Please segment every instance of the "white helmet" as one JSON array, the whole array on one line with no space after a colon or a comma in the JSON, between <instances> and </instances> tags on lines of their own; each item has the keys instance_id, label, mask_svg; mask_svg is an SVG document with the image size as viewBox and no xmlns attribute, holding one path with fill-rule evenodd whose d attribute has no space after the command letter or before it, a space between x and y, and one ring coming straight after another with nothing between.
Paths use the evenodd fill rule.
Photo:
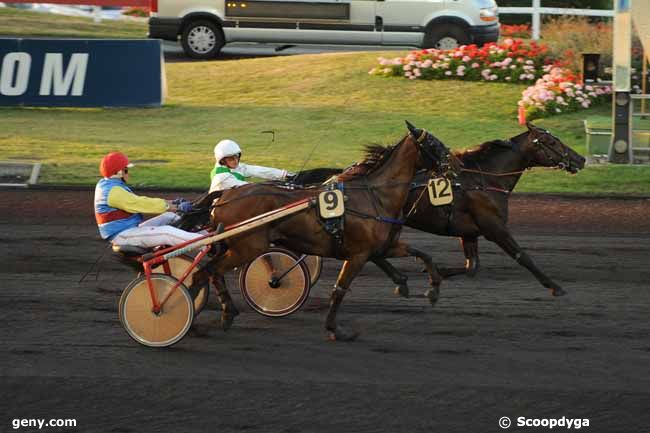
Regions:
<instances>
[{"instance_id":1,"label":"white helmet","mask_svg":"<svg viewBox=\"0 0 650 433\"><path fill-rule=\"evenodd\" d=\"M239 155L242 153L240 148L238 144L234 141L229 139L225 139L220 141L214 148L214 153L216 161L219 164L222 159L230 156Z\"/></svg>"}]
</instances>

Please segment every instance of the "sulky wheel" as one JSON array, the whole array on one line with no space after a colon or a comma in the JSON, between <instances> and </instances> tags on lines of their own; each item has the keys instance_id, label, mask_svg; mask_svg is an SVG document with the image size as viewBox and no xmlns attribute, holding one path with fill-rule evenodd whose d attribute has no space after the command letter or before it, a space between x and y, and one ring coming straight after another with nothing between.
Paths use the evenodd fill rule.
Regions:
<instances>
[{"instance_id":1,"label":"sulky wheel","mask_svg":"<svg viewBox=\"0 0 650 433\"><path fill-rule=\"evenodd\" d=\"M318 256L308 255L304 260L305 264L306 264L310 274L310 283L312 288L316 284L320 277L323 265L322 257Z\"/></svg>"},{"instance_id":2,"label":"sulky wheel","mask_svg":"<svg viewBox=\"0 0 650 433\"><path fill-rule=\"evenodd\" d=\"M188 287L188 291L193 300L194 308L194 315L197 316L203 309L207 303L209 291L209 286L202 287L194 289L191 287L193 275L199 267L195 267L184 281L184 285ZM193 261L193 257L182 255L171 259L168 261L171 273L174 278L180 279Z\"/></svg>"},{"instance_id":3,"label":"sulky wheel","mask_svg":"<svg viewBox=\"0 0 650 433\"><path fill-rule=\"evenodd\" d=\"M298 256L292 252L281 248L273 248L242 267L239 277L240 288L244 298L251 308L262 315L270 317L281 317L289 315L299 309L308 297L310 289L310 273L304 261L297 264Z\"/></svg>"},{"instance_id":4,"label":"sulky wheel","mask_svg":"<svg viewBox=\"0 0 650 433\"><path fill-rule=\"evenodd\" d=\"M119 318L128 335L141 344L151 347L168 347L180 341L186 334L190 328L194 315L193 302L185 286L180 284L163 305L161 311L157 314L153 312L153 303L150 295L149 286L144 275L133 280L126 288L122 294L119 304ZM151 274L152 285L160 303L165 298L177 282L175 278L160 274Z\"/></svg>"}]
</instances>

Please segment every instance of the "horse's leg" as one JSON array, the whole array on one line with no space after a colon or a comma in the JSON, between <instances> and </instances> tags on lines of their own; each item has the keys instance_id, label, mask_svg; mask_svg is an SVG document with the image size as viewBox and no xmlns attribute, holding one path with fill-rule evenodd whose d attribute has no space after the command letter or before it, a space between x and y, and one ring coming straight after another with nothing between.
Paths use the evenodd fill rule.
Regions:
<instances>
[{"instance_id":1,"label":"horse's leg","mask_svg":"<svg viewBox=\"0 0 650 433\"><path fill-rule=\"evenodd\" d=\"M440 285L443 279L439 272L437 267L433 262L431 256L417 249L412 247L405 243L398 241L387 251L384 257L404 257L413 256L420 259L424 262L429 278L430 289L425 292L425 295L433 306L439 298L440 289Z\"/></svg>"},{"instance_id":2,"label":"horse's leg","mask_svg":"<svg viewBox=\"0 0 650 433\"><path fill-rule=\"evenodd\" d=\"M439 267L438 270L444 279L454 276L465 274L470 277L474 277L479 269L478 244L478 240L476 237L468 238L463 237L460 240L466 259L464 268L449 268Z\"/></svg>"},{"instance_id":3,"label":"horse's leg","mask_svg":"<svg viewBox=\"0 0 650 433\"><path fill-rule=\"evenodd\" d=\"M478 238L474 237L470 238L463 237L461 240L461 244L463 248L464 254L466 258L465 268L468 276L470 277L474 277L478 271L480 266L478 251Z\"/></svg>"},{"instance_id":4,"label":"horse's leg","mask_svg":"<svg viewBox=\"0 0 650 433\"><path fill-rule=\"evenodd\" d=\"M553 296L562 296L566 294L566 291L542 272L536 265L528 254L519 246L510 233L505 225L501 224L496 224L488 228L482 230L485 237L498 245L510 256L522 266L529 270L538 280L544 286L552 291Z\"/></svg>"},{"instance_id":5,"label":"horse's leg","mask_svg":"<svg viewBox=\"0 0 650 433\"><path fill-rule=\"evenodd\" d=\"M409 289L407 283L408 277L400 272L390 263L386 259L377 257L370 260L379 267L383 272L387 274L390 279L397 285L395 289L395 294L403 297L408 298L409 296Z\"/></svg>"},{"instance_id":6,"label":"horse's leg","mask_svg":"<svg viewBox=\"0 0 650 433\"><path fill-rule=\"evenodd\" d=\"M211 280L216 290L221 306L221 326L224 331L226 331L231 327L235 317L240 313L234 304L230 295L227 289L224 276L222 274L212 273L211 276Z\"/></svg>"},{"instance_id":7,"label":"horse's leg","mask_svg":"<svg viewBox=\"0 0 650 433\"><path fill-rule=\"evenodd\" d=\"M328 332L328 338L333 341L352 341L360 334L354 331L350 332L337 325L336 320L336 315L339 307L345 295L349 290L350 284L363 267L367 260L367 256L357 256L349 260L345 261L338 277L336 284L331 293L329 310L327 315L325 327Z\"/></svg>"},{"instance_id":8,"label":"horse's leg","mask_svg":"<svg viewBox=\"0 0 650 433\"><path fill-rule=\"evenodd\" d=\"M256 239L252 237L248 244L252 247L245 253L240 251L235 248L230 248L222 255L214 257L211 262L204 266L194 274L192 286L196 286L200 287L207 278L214 286L221 305L221 327L226 332L232 325L234 319L239 313L227 289L224 276L225 272L230 270L239 265L248 261L257 254L262 254L269 242L259 241L259 243L262 247L253 248ZM246 245L246 238L241 242Z\"/></svg>"}]
</instances>

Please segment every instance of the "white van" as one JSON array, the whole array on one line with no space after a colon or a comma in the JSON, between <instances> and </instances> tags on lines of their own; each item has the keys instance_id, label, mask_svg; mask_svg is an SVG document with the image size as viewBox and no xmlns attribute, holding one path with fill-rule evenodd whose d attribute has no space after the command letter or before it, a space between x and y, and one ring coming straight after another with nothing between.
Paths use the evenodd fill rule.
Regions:
<instances>
[{"instance_id":1,"label":"white van","mask_svg":"<svg viewBox=\"0 0 650 433\"><path fill-rule=\"evenodd\" d=\"M149 37L175 41L180 38L185 53L190 57L203 59L214 58L227 42L249 42L287 44L388 45L431 47L450 49L462 44L475 43L479 45L497 40L499 33L497 6L494 0L152 0L152 12L149 22Z\"/></svg>"}]
</instances>

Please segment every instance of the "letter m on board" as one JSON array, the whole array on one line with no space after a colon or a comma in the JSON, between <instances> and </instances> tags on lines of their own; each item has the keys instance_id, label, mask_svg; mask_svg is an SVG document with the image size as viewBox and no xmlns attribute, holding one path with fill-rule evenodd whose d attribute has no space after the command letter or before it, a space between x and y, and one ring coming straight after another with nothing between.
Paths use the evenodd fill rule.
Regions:
<instances>
[{"instance_id":1,"label":"letter m on board","mask_svg":"<svg viewBox=\"0 0 650 433\"><path fill-rule=\"evenodd\" d=\"M83 95L89 53L76 53L72 54L64 73L63 64L63 57L62 53L47 53L45 57L41 79L41 84L39 94L42 96L52 95L59 96L65 96L70 95L75 96L79 96Z\"/></svg>"}]
</instances>

